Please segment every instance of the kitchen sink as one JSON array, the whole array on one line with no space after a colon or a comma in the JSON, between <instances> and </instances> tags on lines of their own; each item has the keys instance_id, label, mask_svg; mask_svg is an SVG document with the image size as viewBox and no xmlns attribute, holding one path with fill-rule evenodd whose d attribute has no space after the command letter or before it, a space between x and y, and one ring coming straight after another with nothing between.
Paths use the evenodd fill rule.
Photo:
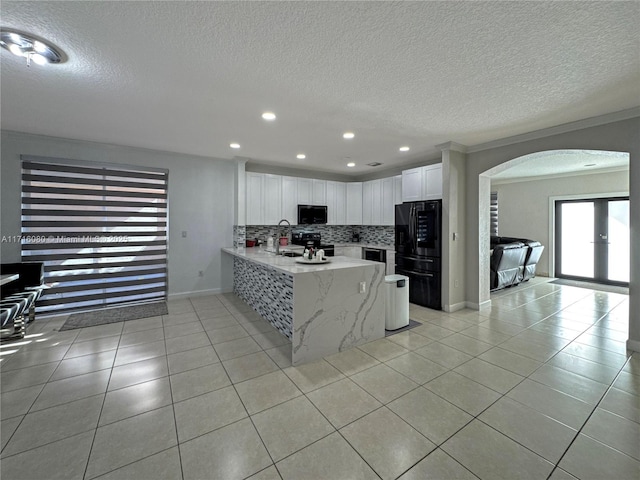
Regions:
<instances>
[{"instance_id":1,"label":"kitchen sink","mask_svg":"<svg viewBox=\"0 0 640 480\"><path fill-rule=\"evenodd\" d=\"M282 252L282 256L289 257L301 257L302 255L302 253L293 251Z\"/></svg>"}]
</instances>

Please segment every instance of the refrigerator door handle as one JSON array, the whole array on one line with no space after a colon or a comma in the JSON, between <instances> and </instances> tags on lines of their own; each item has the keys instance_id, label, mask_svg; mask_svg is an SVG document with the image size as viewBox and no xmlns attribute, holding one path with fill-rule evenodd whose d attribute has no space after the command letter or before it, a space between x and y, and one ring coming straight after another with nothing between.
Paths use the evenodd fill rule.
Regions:
<instances>
[{"instance_id":1,"label":"refrigerator door handle","mask_svg":"<svg viewBox=\"0 0 640 480\"><path fill-rule=\"evenodd\" d=\"M435 276L434 275L433 273L423 273L412 271L408 271L409 274L414 275L418 277L427 277L431 278Z\"/></svg>"},{"instance_id":2,"label":"refrigerator door handle","mask_svg":"<svg viewBox=\"0 0 640 480\"><path fill-rule=\"evenodd\" d=\"M409 218L409 233L411 245L410 246L412 252L414 251L414 247L413 244L415 236L414 237L413 226L413 215L414 205L410 205Z\"/></svg>"}]
</instances>

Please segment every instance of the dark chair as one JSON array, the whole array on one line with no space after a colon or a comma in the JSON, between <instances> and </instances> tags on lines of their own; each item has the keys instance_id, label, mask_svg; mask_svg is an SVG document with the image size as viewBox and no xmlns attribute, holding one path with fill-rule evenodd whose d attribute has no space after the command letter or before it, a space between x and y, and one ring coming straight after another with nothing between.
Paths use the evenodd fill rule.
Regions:
<instances>
[{"instance_id":1,"label":"dark chair","mask_svg":"<svg viewBox=\"0 0 640 480\"><path fill-rule=\"evenodd\" d=\"M506 244L499 244L494 247L490 264L490 289L495 290L519 284L522 280L522 275L523 267L528 250L527 246L520 242L514 242Z\"/></svg>"},{"instance_id":2,"label":"dark chair","mask_svg":"<svg viewBox=\"0 0 640 480\"><path fill-rule=\"evenodd\" d=\"M20 274L18 279L3 286L1 291L0 312L1 323L0 336L4 338L20 338L24 336L26 324L35 319L35 305L45 287L44 282L44 264L40 262L19 262L21 263L0 264L0 274Z\"/></svg>"}]
</instances>

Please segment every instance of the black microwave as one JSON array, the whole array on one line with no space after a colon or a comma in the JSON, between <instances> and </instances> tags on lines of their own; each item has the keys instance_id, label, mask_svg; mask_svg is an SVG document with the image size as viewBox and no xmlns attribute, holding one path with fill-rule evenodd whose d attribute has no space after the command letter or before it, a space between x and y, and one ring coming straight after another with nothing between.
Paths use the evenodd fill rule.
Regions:
<instances>
[{"instance_id":1,"label":"black microwave","mask_svg":"<svg viewBox=\"0 0 640 480\"><path fill-rule=\"evenodd\" d=\"M309 224L327 224L327 206L299 205L298 206L298 225Z\"/></svg>"}]
</instances>

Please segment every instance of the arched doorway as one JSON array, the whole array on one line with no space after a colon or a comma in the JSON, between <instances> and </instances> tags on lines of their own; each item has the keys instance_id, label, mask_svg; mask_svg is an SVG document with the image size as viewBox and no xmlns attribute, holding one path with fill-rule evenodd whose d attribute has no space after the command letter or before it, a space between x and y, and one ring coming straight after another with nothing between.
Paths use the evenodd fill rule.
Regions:
<instances>
[{"instance_id":1,"label":"arched doorway","mask_svg":"<svg viewBox=\"0 0 640 480\"><path fill-rule=\"evenodd\" d=\"M518 157L487 170L479 174L478 252L490 252L490 200L493 182L503 182L537 182L554 181L558 184L569 183L569 177L574 179L598 172L610 172L614 170L625 170L628 176L629 154L625 152L613 152L589 150L553 150L532 153ZM543 275L554 274L554 226L552 221L554 213L551 207L553 196L562 197L561 185L551 192L543 204L532 205L531 194L526 193L527 189L523 187L523 210L521 218L523 231L501 232L501 235L535 238L547 246L546 266L540 270ZM489 273L490 255L478 254L478 263L479 307L490 306ZM620 191L619 186L613 191L607 191L608 185L602 185L602 191L608 193L629 193L628 179L625 191ZM595 192L593 185L599 181L599 175L589 175L591 190ZM535 215L525 213L526 208L535 208ZM533 228L534 216L538 218L537 228ZM541 218L546 219L542 227Z\"/></svg>"}]
</instances>

